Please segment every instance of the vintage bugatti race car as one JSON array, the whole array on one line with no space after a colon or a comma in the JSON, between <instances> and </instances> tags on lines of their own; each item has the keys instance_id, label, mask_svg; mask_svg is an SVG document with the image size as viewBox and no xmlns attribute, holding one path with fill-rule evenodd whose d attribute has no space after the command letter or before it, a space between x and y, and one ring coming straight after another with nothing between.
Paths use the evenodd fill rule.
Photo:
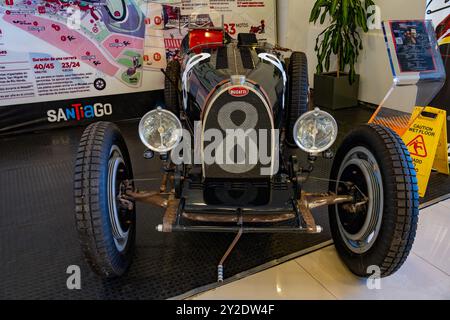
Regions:
<instances>
[{"instance_id":1,"label":"vintage bugatti race car","mask_svg":"<svg viewBox=\"0 0 450 320\"><path fill-rule=\"evenodd\" d=\"M328 207L331 230L337 251L350 270L358 276L367 277L377 266L382 277L391 275L405 262L414 241L418 218L418 188L415 170L407 149L399 136L388 128L377 125L359 125L345 137L336 153L331 148L337 139L338 127L334 118L327 112L317 109L309 110L309 95L307 57L302 52L292 52L287 60L283 58L290 51L257 41L254 34L240 34L236 41L221 29L192 29L181 44L180 59L170 62L165 71L165 106L151 111L142 118L139 127L140 138L148 150L143 154L147 158L160 157L163 166L160 190L137 191L127 146L118 128L112 123L98 122L89 126L82 135L76 162L74 184L77 228L86 259L94 271L104 277L118 277L126 272L132 261L135 244L136 222L136 201L166 209L161 224L155 227L158 232L235 232L236 237L218 267L219 282L223 280L223 267L225 260L243 233L297 233L314 234L322 232L312 213L317 207ZM328 193L313 193L303 189L319 158L332 166Z\"/></svg>"}]
</instances>

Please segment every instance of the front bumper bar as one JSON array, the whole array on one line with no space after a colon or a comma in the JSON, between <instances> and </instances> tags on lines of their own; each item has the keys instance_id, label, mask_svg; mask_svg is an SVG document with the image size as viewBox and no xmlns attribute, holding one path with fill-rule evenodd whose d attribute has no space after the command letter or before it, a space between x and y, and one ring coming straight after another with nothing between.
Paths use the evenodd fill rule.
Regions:
<instances>
[{"instance_id":1,"label":"front bumper bar","mask_svg":"<svg viewBox=\"0 0 450 320\"><path fill-rule=\"evenodd\" d=\"M221 214L212 212L199 214L194 214L185 212L184 207L185 199L177 200L172 194L167 201L162 194L154 192L144 193L128 192L126 195L134 201L143 202L166 209L163 219L163 223L155 228L160 232L210 232L233 233L241 231L244 233L306 233L313 234L322 232L322 227L317 225L311 211L313 209L326 206L353 202L353 197L349 195L345 196L336 195L332 193L307 193L303 192L299 200L292 200L292 212L280 212L280 214L245 214L241 208L237 208L235 214ZM291 226L254 226L264 224L275 224L288 221L296 222ZM202 225L190 225L182 223L184 219ZM204 225L210 223L212 225Z\"/></svg>"}]
</instances>

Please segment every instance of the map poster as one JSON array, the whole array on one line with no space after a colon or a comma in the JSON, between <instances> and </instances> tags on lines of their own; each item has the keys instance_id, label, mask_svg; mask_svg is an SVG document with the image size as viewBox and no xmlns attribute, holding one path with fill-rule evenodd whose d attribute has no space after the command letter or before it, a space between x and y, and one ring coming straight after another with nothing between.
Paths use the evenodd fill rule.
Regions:
<instances>
[{"instance_id":1,"label":"map poster","mask_svg":"<svg viewBox=\"0 0 450 320\"><path fill-rule=\"evenodd\" d=\"M42 101L83 98L90 95L97 96L140 91L149 86L156 77L151 74L144 81L143 58L143 51L145 31L145 17L143 9L138 1L121 0L117 1L74 1L52 0L35 1L29 0L5 0L1 6L0 17L0 25L2 37L0 41L0 105L8 105L38 102ZM157 85L151 89L160 89Z\"/></svg>"},{"instance_id":2,"label":"map poster","mask_svg":"<svg viewBox=\"0 0 450 320\"><path fill-rule=\"evenodd\" d=\"M37 116L49 124L74 122L102 117L111 118L125 118L127 110L142 110L128 117L139 116L160 101L143 99L151 91L163 89L164 77L161 71L170 59L178 59L180 43L190 28L201 26L223 26L233 38L240 32L253 32L262 40L276 42L276 0L181 0L177 1L137 0L0 0L0 135L4 128L34 121ZM115 99L110 103L107 97L123 94L138 95L136 99L125 99L125 104L118 104L119 99ZM15 105L16 114L11 111Z\"/></svg>"},{"instance_id":3,"label":"map poster","mask_svg":"<svg viewBox=\"0 0 450 320\"><path fill-rule=\"evenodd\" d=\"M450 2L447 0L426 0L426 18L432 20L435 28L440 49L444 62L447 75L447 80L442 90L432 102L431 106L443 109L447 111L448 119L448 128L450 128L450 85L449 81L450 73ZM450 141L450 130L448 130L448 141Z\"/></svg>"}]
</instances>

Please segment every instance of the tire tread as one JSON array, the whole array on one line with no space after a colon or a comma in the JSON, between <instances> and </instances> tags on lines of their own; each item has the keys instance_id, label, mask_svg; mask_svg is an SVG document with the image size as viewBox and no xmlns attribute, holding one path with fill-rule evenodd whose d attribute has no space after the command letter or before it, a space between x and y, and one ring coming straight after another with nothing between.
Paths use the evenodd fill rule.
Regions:
<instances>
[{"instance_id":1,"label":"tire tread","mask_svg":"<svg viewBox=\"0 0 450 320\"><path fill-rule=\"evenodd\" d=\"M288 143L295 147L295 143L293 137L293 131L295 124L299 117L308 111L309 103L309 88L308 67L308 63L306 54L302 52L293 52L291 56L288 68L288 77L289 75L288 84L288 108L287 117Z\"/></svg>"}]
</instances>

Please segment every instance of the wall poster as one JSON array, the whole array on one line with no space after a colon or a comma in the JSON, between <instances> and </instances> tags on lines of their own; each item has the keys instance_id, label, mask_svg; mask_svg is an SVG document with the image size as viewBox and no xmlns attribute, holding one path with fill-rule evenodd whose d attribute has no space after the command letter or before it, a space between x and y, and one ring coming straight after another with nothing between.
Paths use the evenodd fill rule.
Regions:
<instances>
[{"instance_id":1,"label":"wall poster","mask_svg":"<svg viewBox=\"0 0 450 320\"><path fill-rule=\"evenodd\" d=\"M6 128L17 127L22 122L38 119L47 124L85 120L116 115L119 119L127 116L127 111L132 116L139 116L152 105L150 91L162 89L164 79L160 69L165 67L168 60L177 58L179 45L187 32L188 25L211 26L220 26L224 15L224 28L235 38L239 32L254 32L261 39L276 42L276 0L167 0L163 1L151 0L0 0L0 133ZM111 95L136 94L136 100L125 99L126 104L110 102L121 99L110 99ZM131 100L135 105L129 106Z\"/></svg>"}]
</instances>

